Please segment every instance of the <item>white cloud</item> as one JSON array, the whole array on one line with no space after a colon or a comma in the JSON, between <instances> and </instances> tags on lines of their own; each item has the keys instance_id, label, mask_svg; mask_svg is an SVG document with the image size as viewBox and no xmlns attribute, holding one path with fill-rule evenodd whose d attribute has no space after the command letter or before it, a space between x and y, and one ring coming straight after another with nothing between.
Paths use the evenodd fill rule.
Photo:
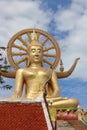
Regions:
<instances>
[{"instance_id":1,"label":"white cloud","mask_svg":"<svg viewBox=\"0 0 87 130\"><path fill-rule=\"evenodd\" d=\"M62 56L64 63L66 69L68 69L72 62L76 57L80 57L80 60L75 71L72 75L71 78L79 78L83 80L87 81L87 72L86 74L87 68L86 69L87 59L86 60L87 53L87 22L87 2L86 0L80 1L82 0L72 0L71 6L70 7L66 9L62 8L59 9L55 16L55 19L57 31L64 32L68 32L68 36L67 34L64 39L59 40L60 45L62 52ZM63 49L62 47L63 45Z\"/></svg>"},{"instance_id":2,"label":"white cloud","mask_svg":"<svg viewBox=\"0 0 87 130\"><path fill-rule=\"evenodd\" d=\"M43 4L42 6L41 0L28 0L30 1L26 0L0 0L0 46L7 46L8 42L13 35L19 31L27 28L30 28L34 27L39 28L44 30L48 30L48 26L52 19L51 14L52 16L52 11L50 9L46 9L44 12ZM5 53L2 54L5 55ZM6 81L7 83L7 80Z\"/></svg>"},{"instance_id":3,"label":"white cloud","mask_svg":"<svg viewBox=\"0 0 87 130\"><path fill-rule=\"evenodd\" d=\"M64 62L65 70L67 70L72 64L72 63L76 57L80 57L81 59L78 64L77 67L74 72L71 76L71 78L80 78L84 80L86 80L87 75L86 72L86 66L87 62L86 58L87 52L86 53L87 47L87 41L86 37L87 33L87 3L86 5L87 1L85 0L72 0L72 1L71 5L67 8L62 8L62 6L61 5L59 9L58 7L58 11L54 16L52 10L46 8L46 10L43 9L43 4L41 0L28 0L30 1L24 0L14 0L16 1L10 0L2 0L4 1L0 1L0 46L4 46L3 45L7 46L7 44L10 38L16 33L21 30L26 28L30 28L35 26L44 30L47 31L49 27L48 27L51 22L51 20L55 19L56 27L56 31L54 27L54 29L57 33L58 31L63 32L68 32L68 35L63 39L57 41L59 42L62 52L62 58ZM56 36L56 40L57 38L59 36Z\"/></svg>"},{"instance_id":4,"label":"white cloud","mask_svg":"<svg viewBox=\"0 0 87 130\"><path fill-rule=\"evenodd\" d=\"M36 1L29 0L31 1L21 0L14 0L16 1L10 0L2 0L4 1L0 1L0 39L1 37L0 41L2 45L3 42L6 46L7 44L7 43L12 36L13 35L19 31L26 28L31 28L35 26L35 27L40 28L46 30L48 29L48 25L51 21L52 17L51 19L51 14L52 14L51 10L47 9L46 11L43 10L43 6L41 9L42 4L40 0L34 0ZM0 46L2 46L1 44Z\"/></svg>"}]
</instances>

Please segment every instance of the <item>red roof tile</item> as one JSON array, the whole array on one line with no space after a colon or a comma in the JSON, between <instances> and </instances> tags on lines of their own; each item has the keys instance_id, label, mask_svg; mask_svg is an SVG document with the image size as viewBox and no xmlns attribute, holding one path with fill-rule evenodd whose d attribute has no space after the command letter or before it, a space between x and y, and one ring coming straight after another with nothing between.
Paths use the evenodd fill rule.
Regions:
<instances>
[{"instance_id":1,"label":"red roof tile","mask_svg":"<svg viewBox=\"0 0 87 130\"><path fill-rule=\"evenodd\" d=\"M16 102L12 103L11 102L9 103L2 103L4 102L0 103L0 130L48 130L48 127L46 118L44 113L42 104L38 102L34 103L14 103Z\"/></svg>"}]
</instances>

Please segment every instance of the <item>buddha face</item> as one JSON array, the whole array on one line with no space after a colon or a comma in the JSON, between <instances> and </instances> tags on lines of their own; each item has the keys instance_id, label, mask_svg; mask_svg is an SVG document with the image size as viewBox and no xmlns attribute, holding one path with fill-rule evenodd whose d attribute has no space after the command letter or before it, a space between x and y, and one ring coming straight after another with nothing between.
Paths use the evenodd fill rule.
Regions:
<instances>
[{"instance_id":1,"label":"buddha face","mask_svg":"<svg viewBox=\"0 0 87 130\"><path fill-rule=\"evenodd\" d=\"M43 54L42 47L39 45L32 45L34 46L30 46L29 51L30 62L33 63L42 63Z\"/></svg>"}]
</instances>

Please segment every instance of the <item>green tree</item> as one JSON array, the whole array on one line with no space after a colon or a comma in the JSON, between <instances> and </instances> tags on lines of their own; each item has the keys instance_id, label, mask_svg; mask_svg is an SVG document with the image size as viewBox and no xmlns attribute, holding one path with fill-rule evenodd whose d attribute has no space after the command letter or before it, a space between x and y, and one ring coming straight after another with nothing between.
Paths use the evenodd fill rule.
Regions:
<instances>
[{"instance_id":1,"label":"green tree","mask_svg":"<svg viewBox=\"0 0 87 130\"><path fill-rule=\"evenodd\" d=\"M6 70L11 66L7 65L7 62L6 57L4 60L1 52L1 50L5 51L6 48L4 47L0 47L0 71L2 71L6 72ZM7 83L5 86L5 81L3 77L0 75L0 85L1 83L0 88L9 89L13 88L12 87L11 85L7 85ZM4 65L3 63L4 61Z\"/></svg>"}]
</instances>

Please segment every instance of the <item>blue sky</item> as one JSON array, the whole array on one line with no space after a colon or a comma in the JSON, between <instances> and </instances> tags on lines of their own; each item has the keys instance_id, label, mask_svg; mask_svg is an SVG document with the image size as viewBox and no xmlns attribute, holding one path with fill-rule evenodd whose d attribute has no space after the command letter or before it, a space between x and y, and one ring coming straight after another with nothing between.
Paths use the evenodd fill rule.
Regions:
<instances>
[{"instance_id":1,"label":"blue sky","mask_svg":"<svg viewBox=\"0 0 87 130\"><path fill-rule=\"evenodd\" d=\"M14 34L23 29L35 27L45 30L53 36L59 44L61 51L61 55L64 65L65 70L68 70L69 68L73 63L75 58L80 57L80 60L71 76L65 79L60 79L58 80L61 90L61 96L70 97L76 97L80 101L81 107L82 108L87 109L87 100L86 102L87 94L87 66L86 68L87 60L86 56L87 54L87 4L87 0L28 0L0 0L0 46L7 46L7 44L9 40ZM14 90L14 86L12 90L0 90L0 95L1 97L8 96L12 94ZM10 79L6 79L6 81L11 85L14 81ZM57 71L59 71L57 66L56 72Z\"/></svg>"}]
</instances>

